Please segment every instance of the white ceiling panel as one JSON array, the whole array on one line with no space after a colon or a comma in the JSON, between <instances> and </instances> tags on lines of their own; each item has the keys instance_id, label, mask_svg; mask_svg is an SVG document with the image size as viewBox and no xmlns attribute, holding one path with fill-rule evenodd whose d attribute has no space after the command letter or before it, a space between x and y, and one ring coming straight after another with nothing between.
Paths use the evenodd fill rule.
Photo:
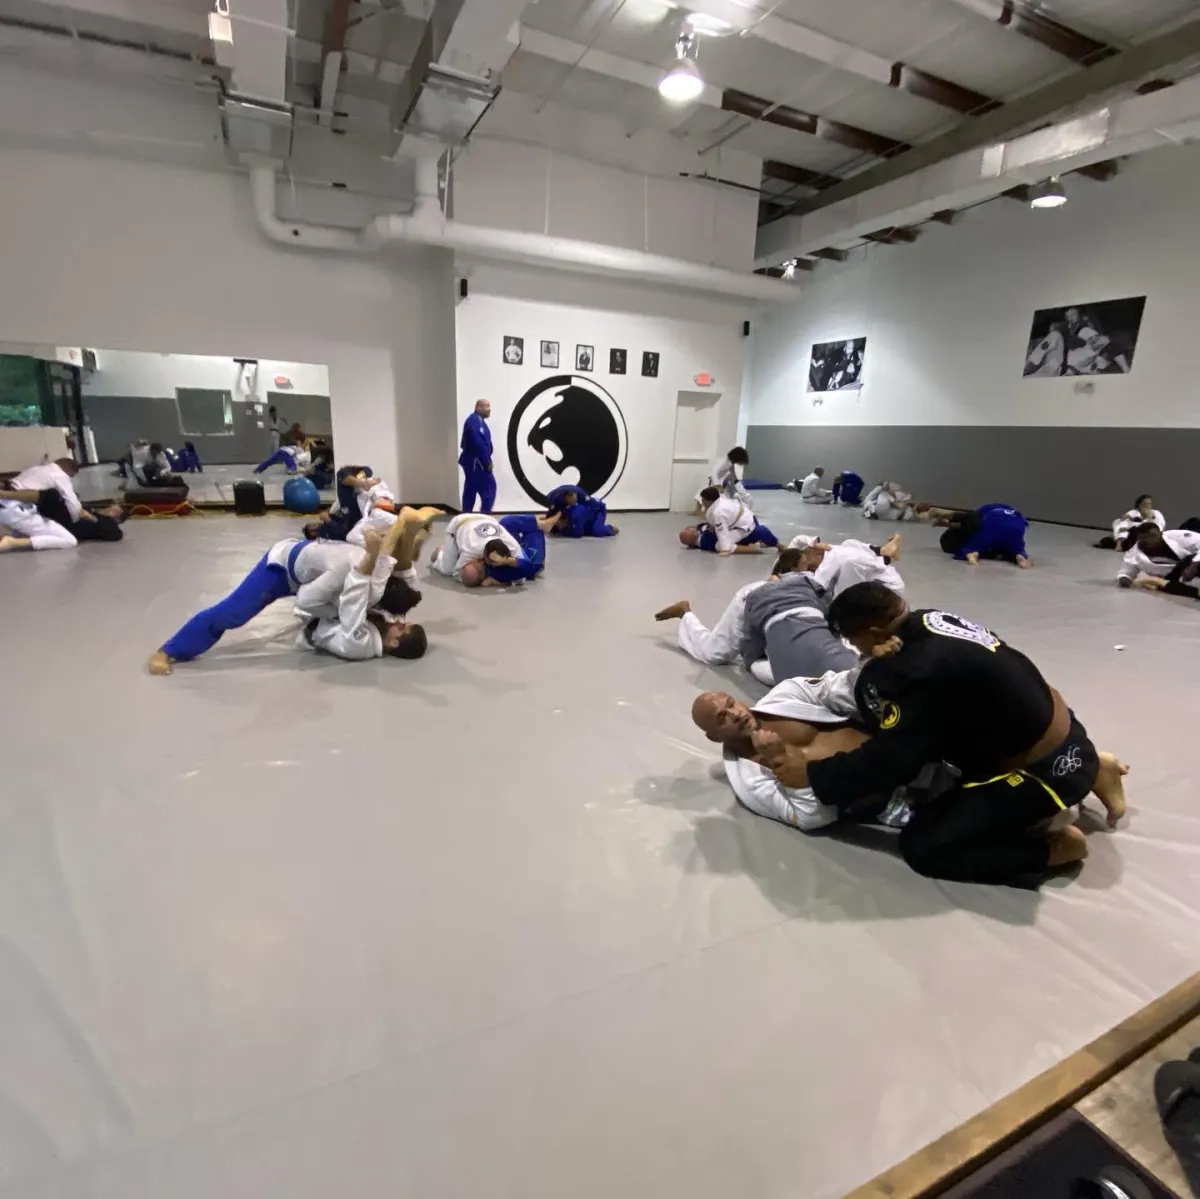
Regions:
<instances>
[{"instance_id":1,"label":"white ceiling panel","mask_svg":"<svg viewBox=\"0 0 1200 1199\"><path fill-rule=\"evenodd\" d=\"M853 151L829 142L761 122L749 124L733 139L725 144L767 158L781 160L816 171L838 174L862 156Z\"/></svg>"},{"instance_id":2,"label":"white ceiling panel","mask_svg":"<svg viewBox=\"0 0 1200 1199\"><path fill-rule=\"evenodd\" d=\"M955 33L913 52L906 60L914 66L997 99L1006 99L1023 93L1054 77L1079 69L1070 60L1029 39L979 17L970 20Z\"/></svg>"},{"instance_id":3,"label":"white ceiling panel","mask_svg":"<svg viewBox=\"0 0 1200 1199\"><path fill-rule=\"evenodd\" d=\"M1139 41L1164 27L1191 17L1200 16L1195 0L1074 0L1054 0L1046 6L1048 12L1066 24L1090 35L1122 41Z\"/></svg>"},{"instance_id":4,"label":"white ceiling panel","mask_svg":"<svg viewBox=\"0 0 1200 1199\"><path fill-rule=\"evenodd\" d=\"M922 47L954 35L965 22L980 20L947 0L786 0L777 15L875 53L891 61L905 60Z\"/></svg>"}]
</instances>

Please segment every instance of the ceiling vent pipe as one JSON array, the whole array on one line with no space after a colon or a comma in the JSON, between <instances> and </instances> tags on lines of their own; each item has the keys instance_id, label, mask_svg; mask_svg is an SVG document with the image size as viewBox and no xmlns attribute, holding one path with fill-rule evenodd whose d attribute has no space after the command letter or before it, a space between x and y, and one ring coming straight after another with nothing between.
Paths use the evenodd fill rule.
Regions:
<instances>
[{"instance_id":1,"label":"ceiling vent pipe","mask_svg":"<svg viewBox=\"0 0 1200 1199\"><path fill-rule=\"evenodd\" d=\"M266 236L282 244L346 252L374 252L396 242L448 248L474 259L509 262L579 273L599 275L762 302L787 302L800 298L799 286L764 277L592 242L471 225L446 218L439 197L439 167L437 161L425 159L416 162L416 201L410 215L390 214L376 217L359 231L280 220L276 211L275 164L258 162L250 167L252 192L258 225Z\"/></svg>"}]
</instances>

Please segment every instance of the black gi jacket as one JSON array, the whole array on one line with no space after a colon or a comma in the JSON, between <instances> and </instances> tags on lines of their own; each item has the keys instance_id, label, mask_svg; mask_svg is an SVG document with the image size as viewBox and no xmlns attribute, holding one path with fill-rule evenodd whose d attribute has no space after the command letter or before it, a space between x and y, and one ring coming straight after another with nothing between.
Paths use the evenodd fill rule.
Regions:
<instances>
[{"instance_id":1,"label":"black gi jacket","mask_svg":"<svg viewBox=\"0 0 1200 1199\"><path fill-rule=\"evenodd\" d=\"M874 736L859 749L809 764L808 777L816 797L823 803L841 807L870 796L886 795L913 780L927 762L945 761L959 768L966 781L979 781L1004 773L1008 762L1031 749L1042 737L1053 720L1054 702L1051 689L1032 662L983 627L952 614L934 610L913 611L896 631L904 646L895 656L871 661L862 668L856 684L856 701L865 723Z\"/></svg>"}]
</instances>

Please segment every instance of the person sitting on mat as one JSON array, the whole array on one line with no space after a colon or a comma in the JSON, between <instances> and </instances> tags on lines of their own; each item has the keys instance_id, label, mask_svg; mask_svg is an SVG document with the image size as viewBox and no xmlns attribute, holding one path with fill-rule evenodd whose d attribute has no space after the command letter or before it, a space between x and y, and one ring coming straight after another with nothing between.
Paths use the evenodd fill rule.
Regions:
<instances>
[{"instance_id":1,"label":"person sitting on mat","mask_svg":"<svg viewBox=\"0 0 1200 1199\"><path fill-rule=\"evenodd\" d=\"M363 560L362 548L332 541L308 541L287 537L273 544L235 590L216 604L191 618L149 658L149 671L157 676L171 674L174 663L191 661L210 650L226 632L243 626L279 599L295 596L297 612L306 620L339 619L339 597L352 567ZM377 574L373 563L368 608L380 605L400 614L413 605L411 580ZM419 533L437 513L437 509L404 509L404 521L397 520L377 549L389 561L406 532L415 547ZM412 572L411 561L402 569ZM355 593L354 604L363 597Z\"/></svg>"},{"instance_id":2,"label":"person sitting on mat","mask_svg":"<svg viewBox=\"0 0 1200 1199\"><path fill-rule=\"evenodd\" d=\"M862 494L864 486L864 481L855 471L841 471L834 479L832 485L832 494L834 502L849 507L859 507L862 502Z\"/></svg>"},{"instance_id":3,"label":"person sitting on mat","mask_svg":"<svg viewBox=\"0 0 1200 1199\"><path fill-rule=\"evenodd\" d=\"M179 473L203 473L203 468L195 444L188 440L180 450L174 451L169 448L165 451L172 470Z\"/></svg>"},{"instance_id":4,"label":"person sitting on mat","mask_svg":"<svg viewBox=\"0 0 1200 1199\"><path fill-rule=\"evenodd\" d=\"M619 529L607 522L607 509L605 504L575 485L564 485L552 490L547 496L548 515L555 515L558 519L549 531L554 535L581 538L585 536L598 537L610 537L618 534Z\"/></svg>"},{"instance_id":5,"label":"person sitting on mat","mask_svg":"<svg viewBox=\"0 0 1200 1199\"><path fill-rule=\"evenodd\" d=\"M697 526L689 526L680 532L679 539L684 546L725 555L736 553L758 553L765 547L773 548L778 546L778 540L768 527L758 521L751 510L733 499L723 496L717 487L709 486L701 491L700 499L705 508L704 522Z\"/></svg>"},{"instance_id":6,"label":"person sitting on mat","mask_svg":"<svg viewBox=\"0 0 1200 1199\"><path fill-rule=\"evenodd\" d=\"M464 512L451 519L445 531L442 545L435 549L430 567L439 573L456 579L468 587L507 586L535 578L544 570L546 555L545 533L557 522L558 516L539 518L529 515L509 515L498 519L488 514Z\"/></svg>"},{"instance_id":7,"label":"person sitting on mat","mask_svg":"<svg viewBox=\"0 0 1200 1199\"><path fill-rule=\"evenodd\" d=\"M949 517L948 525L940 540L941 550L972 566L977 565L980 559L998 559L1014 563L1022 569L1028 569L1032 564L1026 552L1024 537L1028 523L1019 511L1008 505L994 503L983 505L974 512L955 513ZM944 510L930 509L938 513Z\"/></svg>"},{"instance_id":8,"label":"person sitting on mat","mask_svg":"<svg viewBox=\"0 0 1200 1199\"><path fill-rule=\"evenodd\" d=\"M1149 523L1155 525L1161 530L1165 530L1166 522L1162 512L1155 509L1152 495L1144 494L1137 498L1134 507L1112 522L1112 535L1103 537L1093 544L1095 548L1130 550L1136 541L1138 531L1142 525Z\"/></svg>"},{"instance_id":9,"label":"person sitting on mat","mask_svg":"<svg viewBox=\"0 0 1200 1199\"><path fill-rule=\"evenodd\" d=\"M786 489L798 491L803 502L813 504L828 504L833 502L833 493L822 485L825 472L825 466L817 466L804 479L796 479L786 485Z\"/></svg>"},{"instance_id":10,"label":"person sitting on mat","mask_svg":"<svg viewBox=\"0 0 1200 1199\"><path fill-rule=\"evenodd\" d=\"M1081 861L1087 854L1087 841L1076 827L1057 828L1059 816L1095 793L1114 827L1127 810L1122 778L1129 770L1112 754L1098 752L1062 696L1048 684L1033 663L989 630L959 616L938 610L910 611L904 599L877 581L850 587L829 606L829 625L868 659L854 679L855 703L873 737L852 751L817 760L773 735L755 734L754 745L760 761L787 787L811 787L816 799L841 811L871 796L887 795L916 776L927 763L946 762L960 771L956 786L937 800L915 809L899 840L901 854L918 874L952 881L1007 884L1043 875L1051 868Z\"/></svg>"}]
</instances>

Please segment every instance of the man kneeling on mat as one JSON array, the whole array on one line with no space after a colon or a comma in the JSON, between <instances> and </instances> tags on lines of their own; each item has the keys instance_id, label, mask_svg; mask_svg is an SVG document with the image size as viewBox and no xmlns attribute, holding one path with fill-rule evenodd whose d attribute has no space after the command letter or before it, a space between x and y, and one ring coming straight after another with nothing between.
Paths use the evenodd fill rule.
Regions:
<instances>
[{"instance_id":1,"label":"man kneeling on mat","mask_svg":"<svg viewBox=\"0 0 1200 1199\"><path fill-rule=\"evenodd\" d=\"M752 511L736 500L725 496L713 485L701 490L700 499L705 508L704 522L697 526L690 526L680 531L679 540L684 546L725 555L736 553L759 553L764 547L773 548L778 546L778 540L768 527L759 522Z\"/></svg>"},{"instance_id":2,"label":"man kneeling on mat","mask_svg":"<svg viewBox=\"0 0 1200 1199\"><path fill-rule=\"evenodd\" d=\"M899 840L907 864L924 876L955 881L1006 884L1044 875L1048 869L1080 861L1087 856L1087 841L1077 827L1057 828L1057 817L1095 793L1114 827L1127 810L1122 779L1129 769L1112 754L1098 752L1060 694L1051 688L1031 661L983 627L942 610L910 611L904 599L877 581L849 587L829 608L829 625L870 658L856 675L855 702L874 737L851 751L817 759L804 748L761 737L756 743L760 761L787 787L811 787L816 799L841 811L873 795L888 794L911 779L928 763L944 761L960 773L958 785L937 799L915 809Z\"/></svg>"},{"instance_id":3,"label":"man kneeling on mat","mask_svg":"<svg viewBox=\"0 0 1200 1199\"><path fill-rule=\"evenodd\" d=\"M577 486L565 485L554 489L546 496L548 513L558 518L549 531L554 535L578 538L589 536L598 538L616 536L619 531L617 527L608 523L606 505Z\"/></svg>"},{"instance_id":4,"label":"man kneeling on mat","mask_svg":"<svg viewBox=\"0 0 1200 1199\"><path fill-rule=\"evenodd\" d=\"M371 530L377 540L369 571L363 571L364 549L344 543L286 538L275 543L229 596L194 616L148 660L149 671L158 676L172 673L173 663L193 660L211 649L225 632L243 626L279 599L295 595L297 615L306 621L339 620L345 607L348 624L359 630L358 640L373 645L373 639L362 630L367 612L377 606L401 615L419 601L413 560L438 509L405 509L385 536ZM364 599L360 588L351 593L348 605L344 593L350 575L355 569L369 580L361 620L356 611ZM394 654L402 644L403 629L394 629L381 650ZM381 656L366 652L341 656ZM325 640L332 644L338 640L331 632Z\"/></svg>"},{"instance_id":5,"label":"man kneeling on mat","mask_svg":"<svg viewBox=\"0 0 1200 1199\"><path fill-rule=\"evenodd\" d=\"M441 574L457 579L467 587L504 587L535 578L544 570L546 558L545 534L558 520L557 514L538 519L531 515L509 515L498 519L488 514L467 512L452 518L446 528L442 545L435 550L431 562L431 568Z\"/></svg>"}]
</instances>

